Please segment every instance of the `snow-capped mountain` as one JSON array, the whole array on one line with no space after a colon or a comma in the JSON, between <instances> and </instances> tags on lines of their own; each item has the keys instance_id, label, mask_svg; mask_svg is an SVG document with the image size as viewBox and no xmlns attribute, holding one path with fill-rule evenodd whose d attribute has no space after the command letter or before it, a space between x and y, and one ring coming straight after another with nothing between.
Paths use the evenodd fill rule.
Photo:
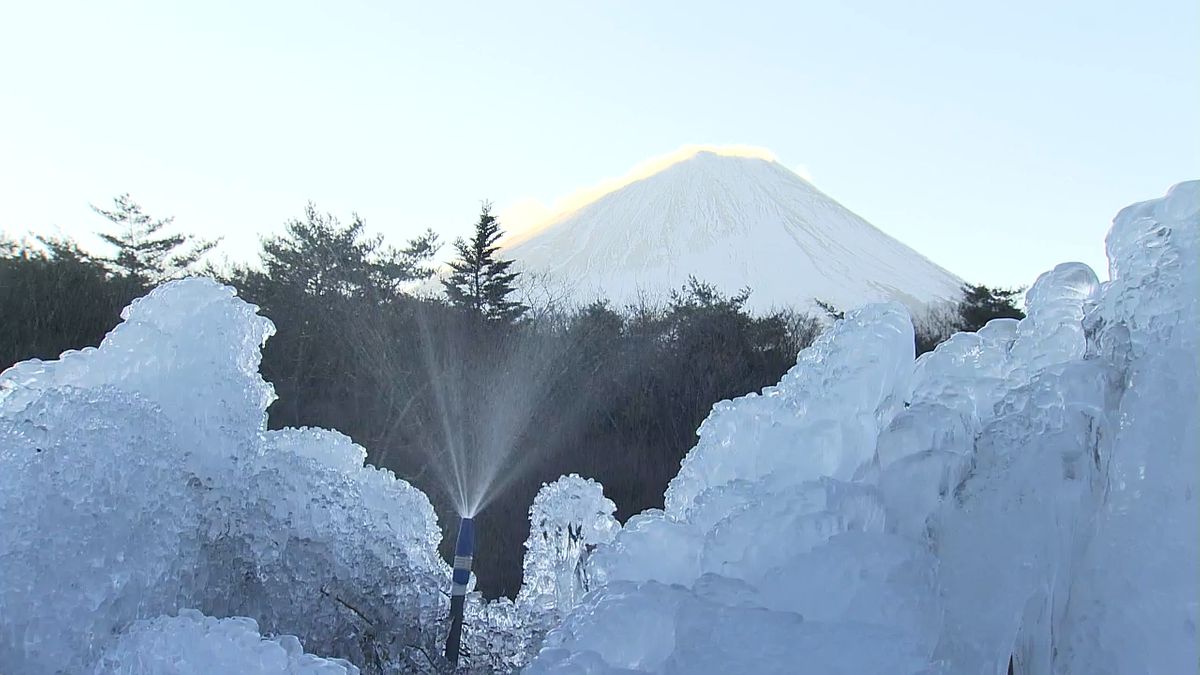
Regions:
<instances>
[{"instance_id":1,"label":"snow-capped mountain","mask_svg":"<svg viewBox=\"0 0 1200 675\"><path fill-rule=\"evenodd\" d=\"M844 309L881 299L896 299L911 307L957 297L962 280L860 218L774 159L701 149L505 242L503 255L516 260L519 267L585 301L603 297L620 304L644 296L665 298L671 289L679 289L691 274L729 293L749 286L751 309L760 310L788 306L808 309L816 298Z\"/></svg>"}]
</instances>

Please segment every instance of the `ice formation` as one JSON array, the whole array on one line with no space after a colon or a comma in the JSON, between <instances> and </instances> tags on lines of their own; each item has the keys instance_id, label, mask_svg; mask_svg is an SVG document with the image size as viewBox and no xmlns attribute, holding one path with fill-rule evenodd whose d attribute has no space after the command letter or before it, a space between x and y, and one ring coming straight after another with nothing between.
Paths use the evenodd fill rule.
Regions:
<instances>
[{"instance_id":1,"label":"ice formation","mask_svg":"<svg viewBox=\"0 0 1200 675\"><path fill-rule=\"evenodd\" d=\"M235 673L242 675L359 675L359 669L348 662L337 659L328 660L304 653L299 639L289 635L271 639L261 638L256 621L245 617L220 619L206 616L195 610L181 610L177 616L138 621L127 629L96 665L92 675L212 675L218 673Z\"/></svg>"},{"instance_id":2,"label":"ice formation","mask_svg":"<svg viewBox=\"0 0 1200 675\"><path fill-rule=\"evenodd\" d=\"M194 608L216 617L243 616L256 620L266 634L295 634L311 653L348 658L370 672L403 666L436 641L449 574L436 549L440 537L433 509L424 494L385 471L364 466L365 451L337 432L308 429L265 430L265 411L275 394L258 373L261 346L274 328L229 289L207 280L193 279L166 284L130 306L99 348L65 353L57 362L26 361L0 374L0 671L25 674L83 672L109 648L129 649L129 644L172 648L191 629L222 641L230 636L208 624L190 628L177 621L156 624L161 640L135 622ZM136 636L116 637L126 630L144 631Z\"/></svg>"},{"instance_id":3,"label":"ice formation","mask_svg":"<svg viewBox=\"0 0 1200 675\"><path fill-rule=\"evenodd\" d=\"M565 614L575 607L592 585L588 576L587 563L591 553L598 546L610 542L620 526L614 516L616 505L604 496L602 486L593 480L571 474L543 486L536 496L530 511L530 534L525 544L526 551L522 586L516 603L534 608L533 613L554 616Z\"/></svg>"},{"instance_id":4,"label":"ice formation","mask_svg":"<svg viewBox=\"0 0 1200 675\"><path fill-rule=\"evenodd\" d=\"M1103 283L1083 264L1064 264L1041 276L1027 293L1027 319L994 321L975 334L960 334L914 362L910 319L899 305L875 305L853 313L818 340L775 387L715 406L665 497L666 509L638 514L590 558L590 576L602 583L550 634L528 673L1004 673L1126 673L1191 672L1197 665L1198 479L1200 375L1200 181L1177 185L1162 199L1131 206L1119 214L1107 239L1111 281Z\"/></svg>"},{"instance_id":5,"label":"ice formation","mask_svg":"<svg viewBox=\"0 0 1200 675\"><path fill-rule=\"evenodd\" d=\"M515 603L505 598L484 603L478 593L469 597L465 639L470 664L475 667L485 666L494 671L517 670L526 664L535 653L546 633L577 605L594 584L589 575L589 557L596 548L611 541L620 526L614 515L616 505L603 495L602 485L571 473L541 487L530 509L530 533L525 545L523 582Z\"/></svg>"}]
</instances>

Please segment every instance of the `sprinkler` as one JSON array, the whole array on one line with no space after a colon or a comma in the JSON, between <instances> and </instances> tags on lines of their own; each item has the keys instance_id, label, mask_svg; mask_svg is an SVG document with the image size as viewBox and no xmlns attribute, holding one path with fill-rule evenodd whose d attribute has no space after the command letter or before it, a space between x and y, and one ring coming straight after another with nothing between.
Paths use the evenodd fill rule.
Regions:
<instances>
[{"instance_id":1,"label":"sprinkler","mask_svg":"<svg viewBox=\"0 0 1200 675\"><path fill-rule=\"evenodd\" d=\"M445 657L457 667L459 658L461 637L464 615L465 594L470 577L474 546L474 530L472 518L462 518L456 544L453 569L450 612L451 624L445 648Z\"/></svg>"}]
</instances>

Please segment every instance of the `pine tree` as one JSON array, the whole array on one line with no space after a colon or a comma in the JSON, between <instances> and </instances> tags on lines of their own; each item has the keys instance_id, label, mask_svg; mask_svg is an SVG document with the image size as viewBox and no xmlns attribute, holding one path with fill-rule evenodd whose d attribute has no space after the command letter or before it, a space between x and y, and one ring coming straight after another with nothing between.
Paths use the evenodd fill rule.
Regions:
<instances>
[{"instance_id":1,"label":"pine tree","mask_svg":"<svg viewBox=\"0 0 1200 675\"><path fill-rule=\"evenodd\" d=\"M19 360L31 358L54 358L66 350L98 345L107 332L120 320L121 309L145 290L128 277L111 274L105 266L82 250L73 240L37 236L26 242L9 242L0 237L0 317L0 371Z\"/></svg>"},{"instance_id":2,"label":"pine tree","mask_svg":"<svg viewBox=\"0 0 1200 675\"><path fill-rule=\"evenodd\" d=\"M993 318L1011 318L1020 319L1025 317L1025 313L1016 306L1016 299L1022 291L1017 289L993 288L983 285L967 285L963 289L964 295L959 308L959 330L976 331Z\"/></svg>"},{"instance_id":3,"label":"pine tree","mask_svg":"<svg viewBox=\"0 0 1200 675\"><path fill-rule=\"evenodd\" d=\"M113 272L129 277L143 285L155 285L189 274L203 256L215 247L218 242L199 239L186 234L162 235L163 228L173 222L173 218L154 220L127 194L114 198L114 210L108 211L92 206L92 210L112 222L112 231L99 233L100 238L117 249L114 256L98 258Z\"/></svg>"},{"instance_id":4,"label":"pine tree","mask_svg":"<svg viewBox=\"0 0 1200 675\"><path fill-rule=\"evenodd\" d=\"M282 290L312 297L368 297L381 300L395 297L411 282L430 277L434 273L427 265L438 248L436 236L431 230L414 239L402 250L385 245L380 235L368 236L365 232L365 221L355 213L347 225L331 214L321 213L313 203L308 203L303 219L291 219L285 223L285 235L266 238L262 243L261 264L265 276L260 282Z\"/></svg>"},{"instance_id":5,"label":"pine tree","mask_svg":"<svg viewBox=\"0 0 1200 675\"><path fill-rule=\"evenodd\" d=\"M831 321L843 320L845 317L845 312L836 308L836 306L829 302L814 298L815 303L827 316Z\"/></svg>"},{"instance_id":6,"label":"pine tree","mask_svg":"<svg viewBox=\"0 0 1200 675\"><path fill-rule=\"evenodd\" d=\"M928 305L923 312L913 317L916 353L920 355L932 350L959 331L976 332L992 319L1001 318L1023 319L1025 315L1015 302L1023 289L996 288L974 284L964 284L960 301L953 303L936 303Z\"/></svg>"},{"instance_id":7,"label":"pine tree","mask_svg":"<svg viewBox=\"0 0 1200 675\"><path fill-rule=\"evenodd\" d=\"M529 309L521 303L509 300L509 296L514 292L514 283L520 273L509 271L513 261L500 259L498 242L502 235L499 223L491 213L491 203L484 202L473 237L469 240L459 239L453 243L459 257L450 263L451 275L442 283L452 306L463 308L488 321L514 323Z\"/></svg>"}]
</instances>

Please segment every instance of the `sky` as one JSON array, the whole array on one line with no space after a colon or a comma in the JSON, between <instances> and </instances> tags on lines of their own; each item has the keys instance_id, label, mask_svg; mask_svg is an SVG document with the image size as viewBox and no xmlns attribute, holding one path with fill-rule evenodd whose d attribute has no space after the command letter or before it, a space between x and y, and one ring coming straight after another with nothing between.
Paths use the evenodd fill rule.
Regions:
<instances>
[{"instance_id":1,"label":"sky","mask_svg":"<svg viewBox=\"0 0 1200 675\"><path fill-rule=\"evenodd\" d=\"M482 200L494 201L506 228L522 230L569 195L622 175L645 160L690 144L741 144L765 148L851 210L970 282L1024 286L1058 262L1081 260L1106 277L1103 238L1117 210L1200 175L1200 3L1190 0L1015 2L568 2L410 3L397 0L322 2L0 2L0 231L11 237L30 232L69 235L91 246L104 221L88 209L127 191L153 215L174 216L177 229L222 239L221 253L234 261L254 259L260 237L278 232L310 202L345 219L355 212L396 245L431 227L447 240L469 233Z\"/></svg>"}]
</instances>

